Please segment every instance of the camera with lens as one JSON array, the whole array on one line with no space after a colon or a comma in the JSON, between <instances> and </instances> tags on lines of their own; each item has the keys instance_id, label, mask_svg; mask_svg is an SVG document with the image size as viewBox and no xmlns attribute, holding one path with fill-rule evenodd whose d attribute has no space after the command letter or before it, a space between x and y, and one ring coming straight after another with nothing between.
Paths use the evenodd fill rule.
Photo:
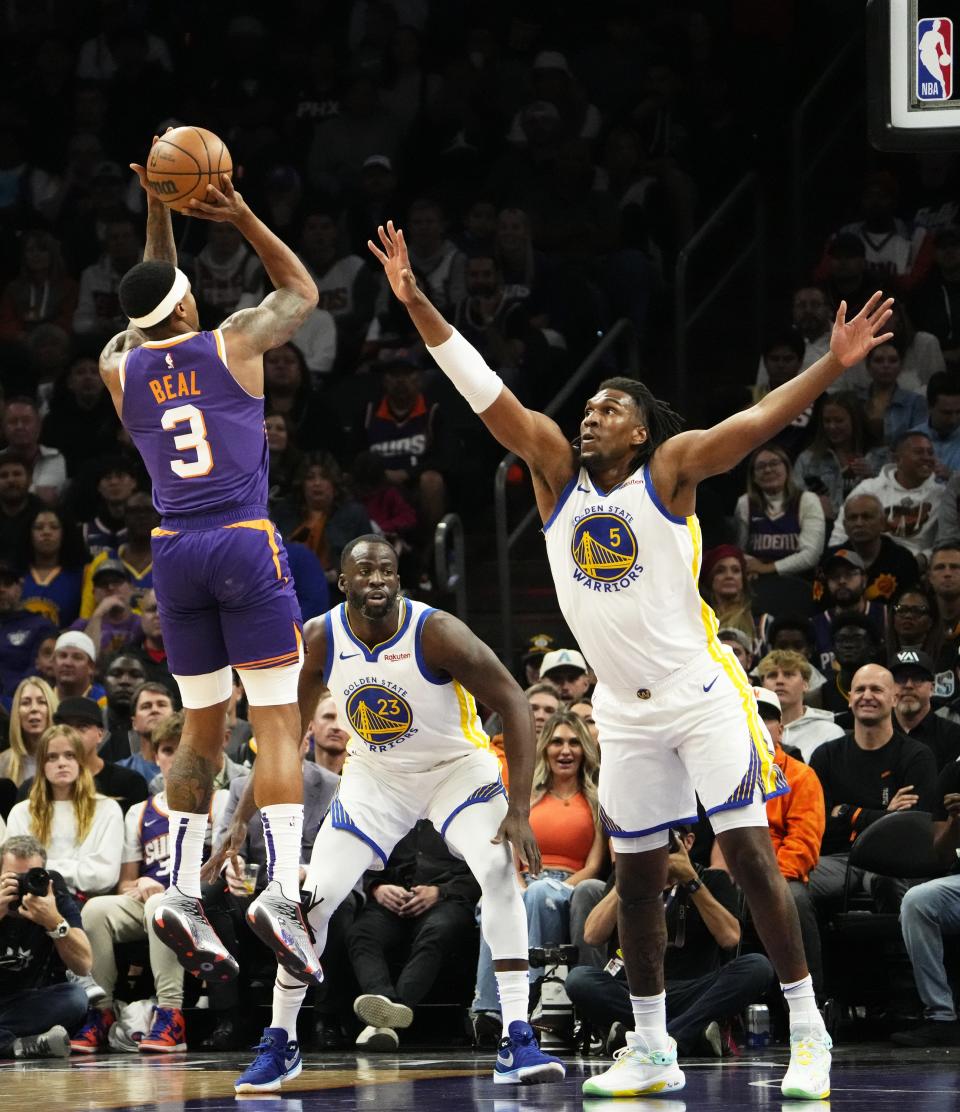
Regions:
<instances>
[{"instance_id":1,"label":"camera with lens","mask_svg":"<svg viewBox=\"0 0 960 1112\"><path fill-rule=\"evenodd\" d=\"M535 967L548 966L562 966L571 967L577 963L579 955L578 947L571 944L563 944L530 948L528 957L530 965Z\"/></svg>"},{"instance_id":2,"label":"camera with lens","mask_svg":"<svg viewBox=\"0 0 960 1112\"><path fill-rule=\"evenodd\" d=\"M51 877L48 871L44 868L36 867L18 875L18 893L16 898L10 905L11 910L19 906L24 896L29 895L40 897L48 894Z\"/></svg>"}]
</instances>

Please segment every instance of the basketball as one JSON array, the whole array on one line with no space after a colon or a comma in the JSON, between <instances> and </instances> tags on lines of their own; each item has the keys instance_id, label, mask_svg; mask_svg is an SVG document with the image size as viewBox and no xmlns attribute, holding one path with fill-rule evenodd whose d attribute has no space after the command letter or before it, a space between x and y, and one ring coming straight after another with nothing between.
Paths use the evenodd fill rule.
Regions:
<instances>
[{"instance_id":1,"label":"basketball","mask_svg":"<svg viewBox=\"0 0 960 1112\"><path fill-rule=\"evenodd\" d=\"M219 189L221 175L232 175L233 166L231 155L222 140L208 129L191 126L182 126L166 132L151 148L146 165L146 175L151 189L161 201L177 211L189 211L188 202L193 198L205 200L207 187L210 183Z\"/></svg>"}]
</instances>

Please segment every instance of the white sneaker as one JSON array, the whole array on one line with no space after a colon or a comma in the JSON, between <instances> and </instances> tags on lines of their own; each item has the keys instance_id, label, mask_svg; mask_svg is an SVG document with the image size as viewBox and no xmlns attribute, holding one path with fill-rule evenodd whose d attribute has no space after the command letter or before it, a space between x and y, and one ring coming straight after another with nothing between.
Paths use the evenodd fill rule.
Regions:
<instances>
[{"instance_id":1,"label":"white sneaker","mask_svg":"<svg viewBox=\"0 0 960 1112\"><path fill-rule=\"evenodd\" d=\"M399 1040L395 1030L387 1027L376 1027L371 1025L364 1028L355 1040L355 1047L368 1052L384 1052L388 1053L398 1048Z\"/></svg>"},{"instance_id":2,"label":"white sneaker","mask_svg":"<svg viewBox=\"0 0 960 1112\"><path fill-rule=\"evenodd\" d=\"M584 1082L582 1090L585 1096L624 1097L678 1091L685 1087L685 1078L677 1063L677 1048L675 1040L670 1039L668 1050L651 1050L644 1039L634 1032L626 1032L627 1045L615 1053L613 1065L605 1072L589 1078Z\"/></svg>"},{"instance_id":3,"label":"white sneaker","mask_svg":"<svg viewBox=\"0 0 960 1112\"><path fill-rule=\"evenodd\" d=\"M790 1034L791 1055L790 1064L781 1085L781 1092L784 1097L805 1100L824 1100L830 1095L830 1075L832 1040L825 1030L813 1030L806 1029Z\"/></svg>"},{"instance_id":4,"label":"white sneaker","mask_svg":"<svg viewBox=\"0 0 960 1112\"><path fill-rule=\"evenodd\" d=\"M413 1020L413 1011L406 1005L392 1001L387 996L372 994L365 994L357 997L354 1002L354 1013L364 1024L376 1027L385 1027L395 1030L408 1028Z\"/></svg>"}]
</instances>

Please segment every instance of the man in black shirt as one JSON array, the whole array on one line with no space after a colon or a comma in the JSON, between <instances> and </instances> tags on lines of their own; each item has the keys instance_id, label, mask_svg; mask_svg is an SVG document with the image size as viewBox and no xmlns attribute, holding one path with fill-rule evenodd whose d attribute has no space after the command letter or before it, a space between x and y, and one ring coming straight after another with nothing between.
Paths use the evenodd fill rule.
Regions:
<instances>
[{"instance_id":1,"label":"man in black shirt","mask_svg":"<svg viewBox=\"0 0 960 1112\"><path fill-rule=\"evenodd\" d=\"M723 963L724 954L734 951L740 941L740 895L728 873L720 869L700 869L691 862L689 852L696 838L692 827L680 825L672 832L667 887L664 893L668 937L665 959L665 983L668 1032L677 1042L681 1054L720 1053L721 1047L716 1034L709 1042L704 1034L711 1025L739 1013L749 1004L760 1000L774 983L774 970L768 959L760 954L739 955ZM605 970L581 965L569 970L565 988L579 1015L603 1030L618 1022L632 1030L634 1020L628 984L617 946L616 933L619 898L612 878L607 893L588 916L583 935L590 946L608 942L613 955Z\"/></svg>"},{"instance_id":2,"label":"man in black shirt","mask_svg":"<svg viewBox=\"0 0 960 1112\"><path fill-rule=\"evenodd\" d=\"M920 574L916 559L910 551L889 537L886 531L886 520L883 505L874 494L854 494L847 498L843 512L847 539L841 547L830 549L823 563L827 564L842 549L851 550L859 556L864 566L866 578L866 599L888 602L896 592L919 582Z\"/></svg>"},{"instance_id":3,"label":"man in black shirt","mask_svg":"<svg viewBox=\"0 0 960 1112\"><path fill-rule=\"evenodd\" d=\"M132 698L139 685L147 680L146 669L142 661L132 654L122 652L112 658L104 676L104 685L107 695L107 733L101 745L101 756L107 761L116 761L128 758L135 749L130 736L132 719Z\"/></svg>"},{"instance_id":4,"label":"man in black shirt","mask_svg":"<svg viewBox=\"0 0 960 1112\"><path fill-rule=\"evenodd\" d=\"M31 870L44 870L47 855L41 844L29 836L8 838L0 847L0 1058L66 1057L69 1053L69 1037L82 1023L88 1006L86 993L80 985L65 982L66 969L83 977L92 969L92 952L82 927L79 910L58 873L49 873L45 895L19 894L19 877Z\"/></svg>"},{"instance_id":5,"label":"man in black shirt","mask_svg":"<svg viewBox=\"0 0 960 1112\"><path fill-rule=\"evenodd\" d=\"M934 713L931 704L936 672L933 659L923 650L902 650L890 659L889 669L894 678L898 700L894 709L895 726L905 734L927 745L933 751L938 771L960 758L960 726Z\"/></svg>"},{"instance_id":6,"label":"man in black shirt","mask_svg":"<svg viewBox=\"0 0 960 1112\"><path fill-rule=\"evenodd\" d=\"M853 676L861 667L884 659L885 654L882 649L882 633L870 619L861 613L843 612L836 615L832 623L832 634L834 659L824 664L824 672L827 679L821 690L821 707L839 716L848 710ZM847 726L842 718L838 718L838 725Z\"/></svg>"},{"instance_id":7,"label":"man in black shirt","mask_svg":"<svg viewBox=\"0 0 960 1112\"><path fill-rule=\"evenodd\" d=\"M936 801L933 810L935 846L945 870L952 870L951 874L911 888L905 895L901 909L901 926L904 940L912 965L917 988L924 1005L925 1024L911 1030L894 1034L891 1039L900 1045L915 1047L940 1046L960 1046L960 1028L953 993L943 961L943 936L960 934L960 875L957 871L957 849L960 844L960 762L954 761L941 771L936 788Z\"/></svg>"},{"instance_id":8,"label":"man in black shirt","mask_svg":"<svg viewBox=\"0 0 960 1112\"><path fill-rule=\"evenodd\" d=\"M32 473L31 465L15 452L8 448L0 453L0 555L4 560L15 561L20 559L29 539L30 522L36 511L44 507L42 500L30 492Z\"/></svg>"},{"instance_id":9,"label":"man in black shirt","mask_svg":"<svg viewBox=\"0 0 960 1112\"><path fill-rule=\"evenodd\" d=\"M897 698L893 676L886 668L872 664L860 668L853 677L849 703L854 721L853 730L834 740L821 744L809 760L823 787L827 815L820 860L809 876L809 892L818 910L842 897L850 845L862 831L889 812L910 809L932 811L937 768L931 748L898 731L892 717ZM854 870L852 881L855 890L868 891L881 910L896 910L905 887L902 882Z\"/></svg>"},{"instance_id":10,"label":"man in black shirt","mask_svg":"<svg viewBox=\"0 0 960 1112\"><path fill-rule=\"evenodd\" d=\"M422 820L396 845L384 869L366 875L368 902L356 918L348 936L349 956L361 994L354 1001L354 1013L367 1025L357 1038L356 1045L367 1050L395 1050L399 1042L395 1029L409 1026L413 1018L413 1008L423 1000L441 973L449 955L462 955L463 939L474 931L475 909L481 893L479 886L464 861L454 857L430 822ZM402 967L395 980L391 975L388 958L402 953Z\"/></svg>"}]
</instances>

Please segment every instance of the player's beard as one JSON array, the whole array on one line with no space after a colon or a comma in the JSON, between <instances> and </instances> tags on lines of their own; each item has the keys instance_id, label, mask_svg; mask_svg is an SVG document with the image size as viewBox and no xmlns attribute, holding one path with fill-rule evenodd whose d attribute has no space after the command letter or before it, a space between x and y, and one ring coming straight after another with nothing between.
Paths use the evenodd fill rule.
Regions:
<instances>
[{"instance_id":1,"label":"player's beard","mask_svg":"<svg viewBox=\"0 0 960 1112\"><path fill-rule=\"evenodd\" d=\"M378 599L370 603L366 595L362 596L358 594L352 595L349 599L350 606L358 612L366 620L374 622L380 622L392 615L396 615L398 603L396 593L391 596L388 592L383 601Z\"/></svg>"}]
</instances>

